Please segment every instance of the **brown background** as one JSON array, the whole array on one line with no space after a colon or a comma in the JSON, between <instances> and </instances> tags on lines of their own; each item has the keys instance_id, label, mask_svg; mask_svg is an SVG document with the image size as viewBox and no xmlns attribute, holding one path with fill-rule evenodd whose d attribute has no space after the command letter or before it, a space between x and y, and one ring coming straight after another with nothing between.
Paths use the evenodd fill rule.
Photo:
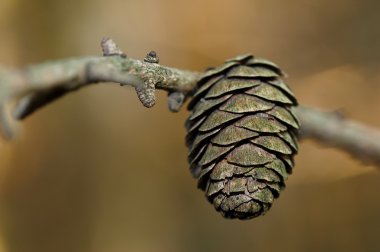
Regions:
<instances>
[{"instance_id":1,"label":"brown background","mask_svg":"<svg viewBox=\"0 0 380 252\"><path fill-rule=\"evenodd\" d=\"M189 173L184 142L186 110L174 115L167 110L165 93L159 92L157 105L149 110L142 107L131 88L100 84L69 95L37 112L23 123L23 132L15 142L0 142L0 252L119 251L296 251L380 251L380 182L380 173L373 167L369 167L350 159L346 154L309 142L302 143L294 174L289 178L287 188L267 216L245 222L224 220L206 200ZM74 0L0 0L0 61L3 65L18 67L49 59L100 54L99 42L103 36L111 36L130 57L142 59L151 48L157 51L163 64L187 69L202 70L235 55L250 52L273 60L284 68L290 76L288 80L301 103L328 109L342 109L351 117L380 128L379 108L380 76L380 2L376 0L286 0L281 1L265 0L204 1L148 0Z\"/></svg>"}]
</instances>

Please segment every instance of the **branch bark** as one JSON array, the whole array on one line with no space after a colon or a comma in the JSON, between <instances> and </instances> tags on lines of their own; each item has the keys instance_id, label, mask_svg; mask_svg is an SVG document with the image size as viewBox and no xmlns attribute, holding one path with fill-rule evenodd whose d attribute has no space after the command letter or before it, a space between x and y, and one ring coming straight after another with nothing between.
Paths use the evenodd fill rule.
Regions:
<instances>
[{"instance_id":1,"label":"branch bark","mask_svg":"<svg viewBox=\"0 0 380 252\"><path fill-rule=\"evenodd\" d=\"M341 114L336 112L323 112L317 109L300 106L296 108L296 113L300 120L301 126L301 138L306 139L313 139L324 145L340 149L351 155L351 156L360 160L366 164L372 164L380 167L380 131L377 129L346 118Z\"/></svg>"},{"instance_id":2,"label":"branch bark","mask_svg":"<svg viewBox=\"0 0 380 252\"><path fill-rule=\"evenodd\" d=\"M166 67L159 64L158 57L155 52L149 52L143 61L128 58L111 39L106 38L101 41L103 57L84 57L44 63L32 66L19 70L0 68L0 125L3 136L8 139L13 136L15 121L23 119L39 108L68 93L89 85L104 82L117 83L121 85L128 85L134 87L139 98L144 106L149 107L155 105L155 89L167 90L169 94L168 104L171 111L178 111L195 86L201 74L196 72ZM354 157L366 163L374 164L380 167L380 131L351 120L346 119L336 113L324 112L311 108L299 106L295 111L301 122L301 138L310 138L326 145L346 151Z\"/></svg>"}]
</instances>

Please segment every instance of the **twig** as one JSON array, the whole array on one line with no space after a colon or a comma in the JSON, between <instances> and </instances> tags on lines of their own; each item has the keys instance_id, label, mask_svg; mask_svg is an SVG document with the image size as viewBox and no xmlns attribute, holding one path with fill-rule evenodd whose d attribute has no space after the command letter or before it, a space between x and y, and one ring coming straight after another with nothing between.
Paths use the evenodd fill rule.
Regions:
<instances>
[{"instance_id":1,"label":"twig","mask_svg":"<svg viewBox=\"0 0 380 252\"><path fill-rule=\"evenodd\" d=\"M101 41L103 57L85 57L45 63L18 70L0 69L0 124L4 138L11 138L14 130L13 122L24 118L37 109L58 98L65 94L91 84L102 82L112 82L135 87L138 97L144 106L149 107L155 105L155 89L167 90L169 94L168 104L171 111L178 111L195 86L201 74L200 73L166 67L159 64L158 57L154 51L149 52L143 61L128 58L111 39L106 38ZM345 119L335 113L321 112L317 110L300 106L295 111L301 122L301 137L314 139L326 145L341 149L349 153L354 157L367 163L372 163L380 167L380 131L350 120Z\"/></svg>"},{"instance_id":2,"label":"twig","mask_svg":"<svg viewBox=\"0 0 380 252\"><path fill-rule=\"evenodd\" d=\"M19 70L0 68L0 120L1 132L5 138L12 138L15 119L23 119L39 108L69 92L77 90L90 84L95 84L101 82L111 82L135 87L138 97L145 107L152 107L155 102L155 88L166 90L169 94L179 93L185 97L193 88L199 77L199 73L171 68L159 65L157 55L153 52L148 53L147 57L142 61L129 58L122 52L112 40L105 38L101 43L104 57L84 57L44 63L32 66ZM184 101L176 97L169 99L169 109L178 110Z\"/></svg>"},{"instance_id":3,"label":"twig","mask_svg":"<svg viewBox=\"0 0 380 252\"><path fill-rule=\"evenodd\" d=\"M380 167L380 130L344 118L342 114L334 112L323 112L312 108L302 107L296 108L296 112L301 122L301 137L304 139L309 138L317 141L327 146L334 147L345 151L353 157L358 159L367 164L373 164Z\"/></svg>"}]
</instances>

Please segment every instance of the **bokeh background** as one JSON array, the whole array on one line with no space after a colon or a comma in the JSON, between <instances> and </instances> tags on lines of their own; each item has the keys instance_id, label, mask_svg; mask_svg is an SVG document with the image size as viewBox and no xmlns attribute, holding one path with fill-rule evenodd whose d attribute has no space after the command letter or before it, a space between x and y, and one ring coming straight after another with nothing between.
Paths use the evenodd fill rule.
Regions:
<instances>
[{"instance_id":1,"label":"bokeh background","mask_svg":"<svg viewBox=\"0 0 380 252\"><path fill-rule=\"evenodd\" d=\"M342 152L307 141L302 143L294 174L289 178L286 189L266 216L243 222L223 219L206 200L188 171L184 141L186 109L176 114L168 112L165 93L159 92L157 105L151 109L144 108L137 99L132 88L100 84L69 95L38 111L23 122L23 132L16 141L0 143L0 252L59 252L180 251L380 251L380 172L374 167L366 166L352 159ZM248 52L271 59L283 67L290 77L288 81L302 104L311 105L330 110L341 109L350 117L380 128L380 28L380 1L376 0L265 0L220 0L216 1L132 0L0 0L0 64L17 67L46 60L88 55L100 55L99 42L103 36L111 36L130 57L142 59L152 48L158 52L162 64L199 71L222 63L224 59Z\"/></svg>"}]
</instances>

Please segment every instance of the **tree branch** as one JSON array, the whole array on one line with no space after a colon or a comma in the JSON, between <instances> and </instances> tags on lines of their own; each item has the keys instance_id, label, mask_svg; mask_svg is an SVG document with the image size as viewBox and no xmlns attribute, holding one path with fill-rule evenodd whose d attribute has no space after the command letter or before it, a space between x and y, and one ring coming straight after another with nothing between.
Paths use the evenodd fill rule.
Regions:
<instances>
[{"instance_id":1,"label":"tree branch","mask_svg":"<svg viewBox=\"0 0 380 252\"><path fill-rule=\"evenodd\" d=\"M69 92L77 90L90 84L95 84L101 82L109 82L132 86L136 89L137 95L144 106L151 107L155 104L155 88L169 91L169 108L173 111L178 111L185 99L196 83L199 77L199 73L162 66L158 64L158 58L155 52L150 52L143 61L128 58L111 39L105 38L101 43L104 57L89 57L75 58L38 64L19 70L0 68L0 125L2 134L6 138L12 138L14 125L14 120L23 119L39 108Z\"/></svg>"},{"instance_id":2,"label":"tree branch","mask_svg":"<svg viewBox=\"0 0 380 252\"><path fill-rule=\"evenodd\" d=\"M334 147L343 150L348 153L353 157L358 159L367 164L372 164L380 167L380 131L376 129L351 120L345 119L341 113L337 112L323 112L315 109L299 106L301 107L296 108L296 113L300 120L301 126L301 138L305 139L309 138L317 141L327 146Z\"/></svg>"},{"instance_id":3,"label":"tree branch","mask_svg":"<svg viewBox=\"0 0 380 252\"><path fill-rule=\"evenodd\" d=\"M129 85L134 87L139 98L144 106L151 107L155 104L155 89L167 90L169 94L168 104L171 111L178 111L195 86L201 75L200 73L166 67L159 64L158 57L154 51L148 53L143 61L128 58L111 39L106 38L101 41L103 57L84 57L44 63L32 66L19 70L0 68L0 125L2 133L5 138L12 138L15 121L23 119L39 108L70 92L77 90L88 85L103 82L117 83L121 85ZM342 149L361 161L374 164L380 167L380 131L350 120L345 119L337 113L322 112L314 109L300 106L295 111L301 122L301 138L310 138L329 146Z\"/></svg>"}]
</instances>

